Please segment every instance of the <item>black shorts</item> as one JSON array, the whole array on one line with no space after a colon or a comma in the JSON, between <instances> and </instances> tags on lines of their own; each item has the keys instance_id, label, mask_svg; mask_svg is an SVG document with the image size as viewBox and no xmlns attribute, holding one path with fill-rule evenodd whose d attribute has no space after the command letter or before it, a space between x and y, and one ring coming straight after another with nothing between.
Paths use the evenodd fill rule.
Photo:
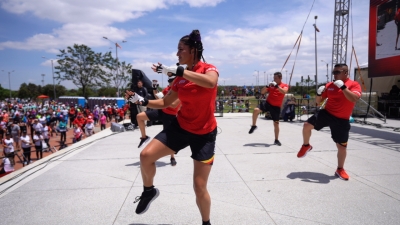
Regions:
<instances>
[{"instance_id":1,"label":"black shorts","mask_svg":"<svg viewBox=\"0 0 400 225\"><path fill-rule=\"evenodd\" d=\"M176 154L181 150L188 146L190 146L192 153L191 158L197 161L212 165L214 160L215 149L215 145L217 132L217 127L211 132L207 134L202 135L196 134L191 133L181 128L176 118L170 123L172 124L155 136L155 138L174 151Z\"/></svg>"},{"instance_id":2,"label":"black shorts","mask_svg":"<svg viewBox=\"0 0 400 225\"><path fill-rule=\"evenodd\" d=\"M259 106L260 110L264 112L269 112L273 121L279 121L280 119L281 108L279 107L270 105L268 102L264 101L262 101Z\"/></svg>"},{"instance_id":3,"label":"black shorts","mask_svg":"<svg viewBox=\"0 0 400 225\"><path fill-rule=\"evenodd\" d=\"M157 109L159 110L151 110L145 111L146 116L148 117L150 121L155 121L159 120L162 121L164 130L166 128L167 128L176 117L176 115L172 115L164 113L161 109Z\"/></svg>"},{"instance_id":4,"label":"black shorts","mask_svg":"<svg viewBox=\"0 0 400 225\"><path fill-rule=\"evenodd\" d=\"M397 35L399 35L400 33L400 23L399 21L397 25L396 23L397 27Z\"/></svg>"},{"instance_id":5,"label":"black shorts","mask_svg":"<svg viewBox=\"0 0 400 225\"><path fill-rule=\"evenodd\" d=\"M324 127L325 127L329 126L331 131L331 137L334 141L335 142L340 144L340 143L344 144L348 142L350 128L351 128L349 121L349 120L338 118L330 114L325 110L320 110L319 112L308 119L307 122L313 125L315 130L320 130Z\"/></svg>"}]
</instances>

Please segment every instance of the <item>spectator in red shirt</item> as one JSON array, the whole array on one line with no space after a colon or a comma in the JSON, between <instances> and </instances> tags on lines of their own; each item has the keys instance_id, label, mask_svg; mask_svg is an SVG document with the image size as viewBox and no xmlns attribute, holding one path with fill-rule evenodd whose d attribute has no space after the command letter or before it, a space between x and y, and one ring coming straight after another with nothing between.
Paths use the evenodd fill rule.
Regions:
<instances>
[{"instance_id":1,"label":"spectator in red shirt","mask_svg":"<svg viewBox=\"0 0 400 225\"><path fill-rule=\"evenodd\" d=\"M193 185L197 204L204 224L210 225L210 215L211 199L207 189L207 183L214 159L214 154L217 129L216 120L214 116L215 106L215 100L217 93L218 70L212 65L201 61L203 49L199 30L193 30L191 34L182 37L178 43L178 50L177 54L180 65L187 65L186 69L181 66L176 66L168 67L161 64L153 65L153 71L161 72L170 76L176 75L177 77L174 82L172 88L163 99L151 100L140 98L131 91L127 91L126 98L131 102L135 102L147 107L158 109L168 107L179 98L182 104L177 117L171 124L154 138L144 149L140 155L140 162L144 187L143 193L135 202L140 201L136 209L136 214L141 214L146 212L151 202L158 197L159 193L158 189L153 186L153 180L156 172L155 161L164 156L170 155L190 146L194 165Z\"/></svg>"},{"instance_id":2,"label":"spectator in red shirt","mask_svg":"<svg viewBox=\"0 0 400 225\"><path fill-rule=\"evenodd\" d=\"M279 71L274 74L274 80L268 85L261 90L261 94L269 93L269 94L265 102L261 102L259 108L255 108L253 112L252 119L252 125L249 134L253 133L256 128L257 128L256 123L258 116L261 111L265 112L269 111L273 121L275 138L274 144L281 146L281 144L278 139L279 135L279 123L282 103L286 93L288 92L288 85L282 82L282 75Z\"/></svg>"},{"instance_id":3,"label":"spectator in red shirt","mask_svg":"<svg viewBox=\"0 0 400 225\"><path fill-rule=\"evenodd\" d=\"M349 176L343 168L346 157L346 151L350 127L349 119L356 102L357 102L361 95L361 87L357 82L349 79L348 66L345 64L335 64L333 72L335 82L330 82L324 86L320 86L317 92L316 103L320 103L327 99L325 107L316 114L311 117L304 123L303 130L303 144L297 155L300 158L305 157L308 152L312 150L312 147L309 143L312 129L319 130L325 127L329 126L331 131L331 136L337 147L338 151L338 166L335 175L344 180L348 180Z\"/></svg>"}]
</instances>

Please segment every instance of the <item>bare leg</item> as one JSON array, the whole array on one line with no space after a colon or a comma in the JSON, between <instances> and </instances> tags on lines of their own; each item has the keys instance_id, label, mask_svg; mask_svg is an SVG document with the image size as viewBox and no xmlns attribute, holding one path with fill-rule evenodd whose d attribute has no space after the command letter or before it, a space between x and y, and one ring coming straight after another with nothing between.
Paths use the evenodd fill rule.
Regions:
<instances>
[{"instance_id":1,"label":"bare leg","mask_svg":"<svg viewBox=\"0 0 400 225\"><path fill-rule=\"evenodd\" d=\"M336 145L338 149L337 157L338 159L338 168L344 168L344 165L347 154L347 148L337 143L336 144Z\"/></svg>"},{"instance_id":2,"label":"bare leg","mask_svg":"<svg viewBox=\"0 0 400 225\"><path fill-rule=\"evenodd\" d=\"M279 121L273 121L274 128L275 140L278 140L279 134Z\"/></svg>"},{"instance_id":3,"label":"bare leg","mask_svg":"<svg viewBox=\"0 0 400 225\"><path fill-rule=\"evenodd\" d=\"M141 137L144 138L146 138L145 123L145 121L148 121L149 119L146 114L145 112L140 112L142 113L137 114L137 122L141 133Z\"/></svg>"},{"instance_id":4,"label":"bare leg","mask_svg":"<svg viewBox=\"0 0 400 225\"><path fill-rule=\"evenodd\" d=\"M141 171L143 183L145 187L151 187L153 184L153 180L156 173L156 168L155 164L156 160L157 160L165 156L170 155L174 153L172 150L156 139L153 139L142 151L140 154L140 161Z\"/></svg>"},{"instance_id":5,"label":"bare leg","mask_svg":"<svg viewBox=\"0 0 400 225\"><path fill-rule=\"evenodd\" d=\"M255 126L256 126L256 122L259 114L260 113L260 109L258 108L254 108L253 114L252 117L252 125Z\"/></svg>"},{"instance_id":6,"label":"bare leg","mask_svg":"<svg viewBox=\"0 0 400 225\"><path fill-rule=\"evenodd\" d=\"M208 179L212 166L208 164L203 163L199 161L193 160L194 162L194 166L193 185L196 196L196 202L201 214L202 220L205 221L211 220L210 219L211 198L210 196L207 189L207 185Z\"/></svg>"},{"instance_id":7,"label":"bare leg","mask_svg":"<svg viewBox=\"0 0 400 225\"><path fill-rule=\"evenodd\" d=\"M305 145L309 144L310 136L311 138L311 132L313 128L314 130L314 126L313 125L308 123L309 122L305 122L303 126L303 144Z\"/></svg>"}]
</instances>

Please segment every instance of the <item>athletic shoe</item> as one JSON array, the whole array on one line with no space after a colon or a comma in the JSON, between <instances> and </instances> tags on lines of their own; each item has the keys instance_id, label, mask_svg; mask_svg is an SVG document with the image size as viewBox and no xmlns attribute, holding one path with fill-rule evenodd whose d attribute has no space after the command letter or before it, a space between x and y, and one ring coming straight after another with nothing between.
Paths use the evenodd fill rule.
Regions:
<instances>
[{"instance_id":1,"label":"athletic shoe","mask_svg":"<svg viewBox=\"0 0 400 225\"><path fill-rule=\"evenodd\" d=\"M147 136L144 138L140 138L140 142L138 146L139 149L142 145L150 140L150 138L151 137Z\"/></svg>"},{"instance_id":2,"label":"athletic shoe","mask_svg":"<svg viewBox=\"0 0 400 225\"><path fill-rule=\"evenodd\" d=\"M281 144L279 140L275 140L274 144L280 146L281 146Z\"/></svg>"},{"instance_id":3,"label":"athletic shoe","mask_svg":"<svg viewBox=\"0 0 400 225\"><path fill-rule=\"evenodd\" d=\"M256 131L257 127L258 126L251 126L251 128L249 132L249 134L253 133L255 129Z\"/></svg>"},{"instance_id":4,"label":"athletic shoe","mask_svg":"<svg viewBox=\"0 0 400 225\"><path fill-rule=\"evenodd\" d=\"M341 169L337 169L335 173L335 175L339 177L340 179L344 180L348 180L349 178L348 174L346 172L342 167Z\"/></svg>"},{"instance_id":5,"label":"athletic shoe","mask_svg":"<svg viewBox=\"0 0 400 225\"><path fill-rule=\"evenodd\" d=\"M302 158L306 156L308 152L312 150L312 146L311 145L305 146L303 144L300 150L297 155L298 158Z\"/></svg>"},{"instance_id":6,"label":"athletic shoe","mask_svg":"<svg viewBox=\"0 0 400 225\"><path fill-rule=\"evenodd\" d=\"M177 162L176 162L175 158L172 158L170 159L171 163L172 166L176 166Z\"/></svg>"},{"instance_id":7,"label":"athletic shoe","mask_svg":"<svg viewBox=\"0 0 400 225\"><path fill-rule=\"evenodd\" d=\"M159 195L159 190L156 188L151 189L153 190L148 191L144 191L141 196L137 196L134 202L134 203L139 202L135 212L137 213L135 214L142 214L146 212L150 206L150 205Z\"/></svg>"}]
</instances>

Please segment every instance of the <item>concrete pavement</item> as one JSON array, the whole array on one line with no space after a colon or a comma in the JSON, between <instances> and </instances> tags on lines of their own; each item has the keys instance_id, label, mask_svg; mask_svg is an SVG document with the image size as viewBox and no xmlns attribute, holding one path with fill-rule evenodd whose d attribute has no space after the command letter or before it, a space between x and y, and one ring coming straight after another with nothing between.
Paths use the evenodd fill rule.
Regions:
<instances>
[{"instance_id":1,"label":"concrete pavement","mask_svg":"<svg viewBox=\"0 0 400 225\"><path fill-rule=\"evenodd\" d=\"M211 224L397 224L400 218L400 133L387 129L380 129L369 125L353 124L351 132L345 168L350 176L349 182L341 180L333 176L337 165L336 148L330 137L329 128L319 132L313 131L311 141L314 148L305 158L299 159L295 156L302 143L302 122L280 122L280 139L282 146L273 145L274 140L272 121L259 118L257 130L252 134L248 134L251 122L251 114L242 114L226 114L218 119L218 131L215 162L210 175L208 188L212 197ZM201 224L201 218L195 202L195 197L192 187L193 161L190 157L190 149L185 149L175 156L178 163L176 167L169 166L169 157L162 158L157 163L157 173L154 184L160 191L160 195L152 204L149 210L143 215L135 215L134 199L142 193L142 186L139 161L139 131L112 134L109 128L78 143L7 176L0 179L0 208L2 215L1 224L116 224ZM146 128L148 135L154 137L163 127L158 125ZM400 127L399 121L388 121L388 125Z\"/></svg>"}]
</instances>

